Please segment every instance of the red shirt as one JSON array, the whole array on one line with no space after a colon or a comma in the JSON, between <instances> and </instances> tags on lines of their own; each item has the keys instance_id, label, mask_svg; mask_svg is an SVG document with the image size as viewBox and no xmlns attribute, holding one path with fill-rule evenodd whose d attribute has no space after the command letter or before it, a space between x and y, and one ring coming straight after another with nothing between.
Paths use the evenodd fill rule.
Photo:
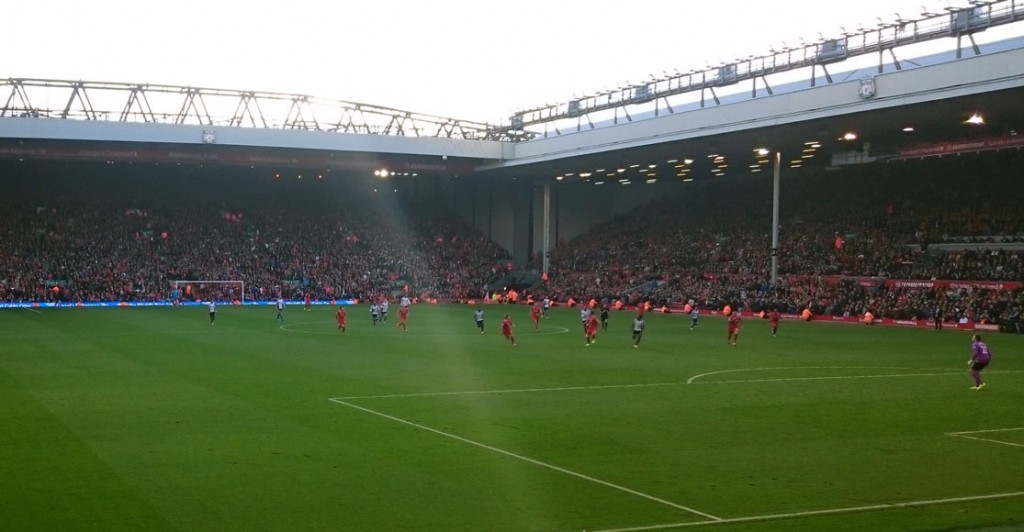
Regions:
<instances>
[{"instance_id":1,"label":"red shirt","mask_svg":"<svg viewBox=\"0 0 1024 532\"><path fill-rule=\"evenodd\" d=\"M401 307L399 311L399 318L404 321L407 317L408 311L408 307Z\"/></svg>"},{"instance_id":2,"label":"red shirt","mask_svg":"<svg viewBox=\"0 0 1024 532\"><path fill-rule=\"evenodd\" d=\"M592 334L598 330L599 325L598 318L592 313L587 320L587 327L588 333Z\"/></svg>"},{"instance_id":3,"label":"red shirt","mask_svg":"<svg viewBox=\"0 0 1024 532\"><path fill-rule=\"evenodd\" d=\"M336 318L338 323L343 325L346 321L347 317L347 312L343 309L339 309L336 314Z\"/></svg>"},{"instance_id":4,"label":"red shirt","mask_svg":"<svg viewBox=\"0 0 1024 532\"><path fill-rule=\"evenodd\" d=\"M730 316L728 320L728 324L729 330L736 330L739 328L741 319L738 313L735 313Z\"/></svg>"},{"instance_id":5,"label":"red shirt","mask_svg":"<svg viewBox=\"0 0 1024 532\"><path fill-rule=\"evenodd\" d=\"M532 317L535 321L539 319L541 315L541 310L539 307L535 306L531 308L531 315Z\"/></svg>"},{"instance_id":6,"label":"red shirt","mask_svg":"<svg viewBox=\"0 0 1024 532\"><path fill-rule=\"evenodd\" d=\"M507 335L511 334L513 324L511 319L507 318L502 321L502 332Z\"/></svg>"},{"instance_id":7,"label":"red shirt","mask_svg":"<svg viewBox=\"0 0 1024 532\"><path fill-rule=\"evenodd\" d=\"M779 322L780 318L781 317L779 312L777 311L773 311L770 315L769 317L772 324L776 324Z\"/></svg>"}]
</instances>

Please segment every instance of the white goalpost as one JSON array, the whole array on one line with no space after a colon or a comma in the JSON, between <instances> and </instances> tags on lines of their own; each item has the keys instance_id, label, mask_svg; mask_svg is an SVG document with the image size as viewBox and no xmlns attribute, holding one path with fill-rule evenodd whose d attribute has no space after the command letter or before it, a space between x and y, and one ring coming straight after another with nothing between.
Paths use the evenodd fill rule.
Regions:
<instances>
[{"instance_id":1,"label":"white goalpost","mask_svg":"<svg viewBox=\"0 0 1024 532\"><path fill-rule=\"evenodd\" d=\"M184 299L188 297L192 299L216 299L225 292L238 297L232 297L231 300L237 299L240 303L244 304L245 298L245 286L244 281L238 280L177 280L172 282L173 289L179 291L179 299ZM213 296L205 295L212 292ZM191 293L186 294L187 291Z\"/></svg>"}]
</instances>

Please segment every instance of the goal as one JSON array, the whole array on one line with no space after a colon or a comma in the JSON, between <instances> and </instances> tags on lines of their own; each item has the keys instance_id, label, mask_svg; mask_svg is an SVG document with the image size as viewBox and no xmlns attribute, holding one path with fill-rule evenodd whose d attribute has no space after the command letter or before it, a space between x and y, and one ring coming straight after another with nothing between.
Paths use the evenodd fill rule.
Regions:
<instances>
[{"instance_id":1,"label":"goal","mask_svg":"<svg viewBox=\"0 0 1024 532\"><path fill-rule=\"evenodd\" d=\"M172 282L172 290L171 299L178 301L206 301L210 300L238 302L244 305L245 299L245 285L243 280L177 280Z\"/></svg>"}]
</instances>

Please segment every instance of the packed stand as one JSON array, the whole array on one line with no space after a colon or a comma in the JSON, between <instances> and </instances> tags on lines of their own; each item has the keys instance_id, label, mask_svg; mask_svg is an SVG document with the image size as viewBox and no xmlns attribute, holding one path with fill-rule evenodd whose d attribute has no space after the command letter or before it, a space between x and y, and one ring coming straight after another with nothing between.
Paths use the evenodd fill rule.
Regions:
<instances>
[{"instance_id":1,"label":"packed stand","mask_svg":"<svg viewBox=\"0 0 1024 532\"><path fill-rule=\"evenodd\" d=\"M1024 240L1024 190L1016 184L1013 168L1023 159L1019 154L998 156L997 164L977 164L991 156L965 157L954 162L943 160L873 166L836 173L810 173L782 181L778 282L771 286L771 181L763 179L737 179L695 187L624 214L551 252L550 282L543 288L559 299L622 299L630 304L646 299L660 306L694 299L706 308L739 307L757 311L774 308L795 313L809 307L814 314L859 315L868 310L878 317L928 319L940 308L945 318L1001 323L1016 331L1024 301L1020 289L1000 288L998 282L1024 280L1024 246L1013 245ZM887 286L888 279L990 282L996 286L960 287L955 289Z\"/></svg>"},{"instance_id":2,"label":"packed stand","mask_svg":"<svg viewBox=\"0 0 1024 532\"><path fill-rule=\"evenodd\" d=\"M386 195L360 189L357 184L259 180L249 176L218 176L211 169L196 176L179 171L158 176L116 175L80 177L29 177L6 180L0 206L0 301L147 301L168 300L175 280L244 280L247 299L297 298L306 293L317 299L390 295L407 290L412 297L439 298L478 297L496 263L508 261L509 253L442 209L405 202L398 194ZM206 297L242 298L235 286L211 285L202 287Z\"/></svg>"}]
</instances>

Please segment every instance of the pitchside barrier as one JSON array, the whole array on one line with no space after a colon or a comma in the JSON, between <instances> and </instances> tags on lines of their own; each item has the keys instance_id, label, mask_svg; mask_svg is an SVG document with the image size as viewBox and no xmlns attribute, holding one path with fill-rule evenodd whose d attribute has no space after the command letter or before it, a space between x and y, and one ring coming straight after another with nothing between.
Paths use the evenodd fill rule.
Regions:
<instances>
[{"instance_id":1,"label":"pitchside barrier","mask_svg":"<svg viewBox=\"0 0 1024 532\"><path fill-rule=\"evenodd\" d=\"M165 301L127 302L106 301L100 302L28 302L0 303L0 309L11 308L29 308L34 309L57 308L85 308L108 307L154 307L177 306L207 306L210 301L196 301L179 302ZM245 301L244 303L239 301L215 300L216 306L276 306L276 300L262 301ZM310 305L351 305L358 304L360 300L348 299L346 300L334 300L310 301ZM304 306L304 300L286 300L285 305L290 306Z\"/></svg>"},{"instance_id":2,"label":"pitchside barrier","mask_svg":"<svg viewBox=\"0 0 1024 532\"><path fill-rule=\"evenodd\" d=\"M9 309L26 308L32 309L63 308L132 307L203 306L209 303L205 301L172 302L168 301L136 302L107 302L30 302L0 303L0 309ZM931 320L876 318L869 326L932 328L935 323ZM966 322L944 322L943 327L952 330L1001 332L998 325L986 323ZM852 317L814 315L809 321L855 324L867 325L861 317ZM216 301L217 306L274 306L276 301ZM345 300L313 300L309 304L322 306L329 305L355 305L361 303L356 298ZM648 312L677 314L687 316L680 306L674 306L653 308ZM747 318L768 319L752 312L740 312L742 317ZM782 318L788 320L804 320L799 314L781 314ZM701 309L701 315L722 316L721 311ZM304 305L304 300L287 300L285 305L292 306ZM443 301L443 302L476 304L476 300ZM569 305L564 302L552 302L552 306L564 307ZM634 311L635 307L623 306L621 310ZM439 300L431 300L427 303L436 304Z\"/></svg>"},{"instance_id":3,"label":"pitchside barrier","mask_svg":"<svg viewBox=\"0 0 1024 532\"><path fill-rule=\"evenodd\" d=\"M782 319L867 325L862 317L850 316L813 315L809 320L798 314L784 314L780 314ZM869 326L887 326L925 328L934 328L934 321L929 319L903 319L875 318ZM952 330L1001 332L999 325L987 323L977 323L969 321L961 322L949 322L943 321L943 328L947 328ZM685 317L689 315L681 304L674 304L662 307L652 307L647 311L654 313L677 314ZM741 311L741 317L767 320L767 317L750 311ZM580 304L571 305L564 301L551 301L551 307L560 307L579 308ZM718 310L700 309L701 316L722 316L722 311ZM624 305L618 311L635 311L637 307ZM478 302L485 304L500 304L489 299L482 299ZM471 299L457 302L475 305L478 301Z\"/></svg>"}]
</instances>

